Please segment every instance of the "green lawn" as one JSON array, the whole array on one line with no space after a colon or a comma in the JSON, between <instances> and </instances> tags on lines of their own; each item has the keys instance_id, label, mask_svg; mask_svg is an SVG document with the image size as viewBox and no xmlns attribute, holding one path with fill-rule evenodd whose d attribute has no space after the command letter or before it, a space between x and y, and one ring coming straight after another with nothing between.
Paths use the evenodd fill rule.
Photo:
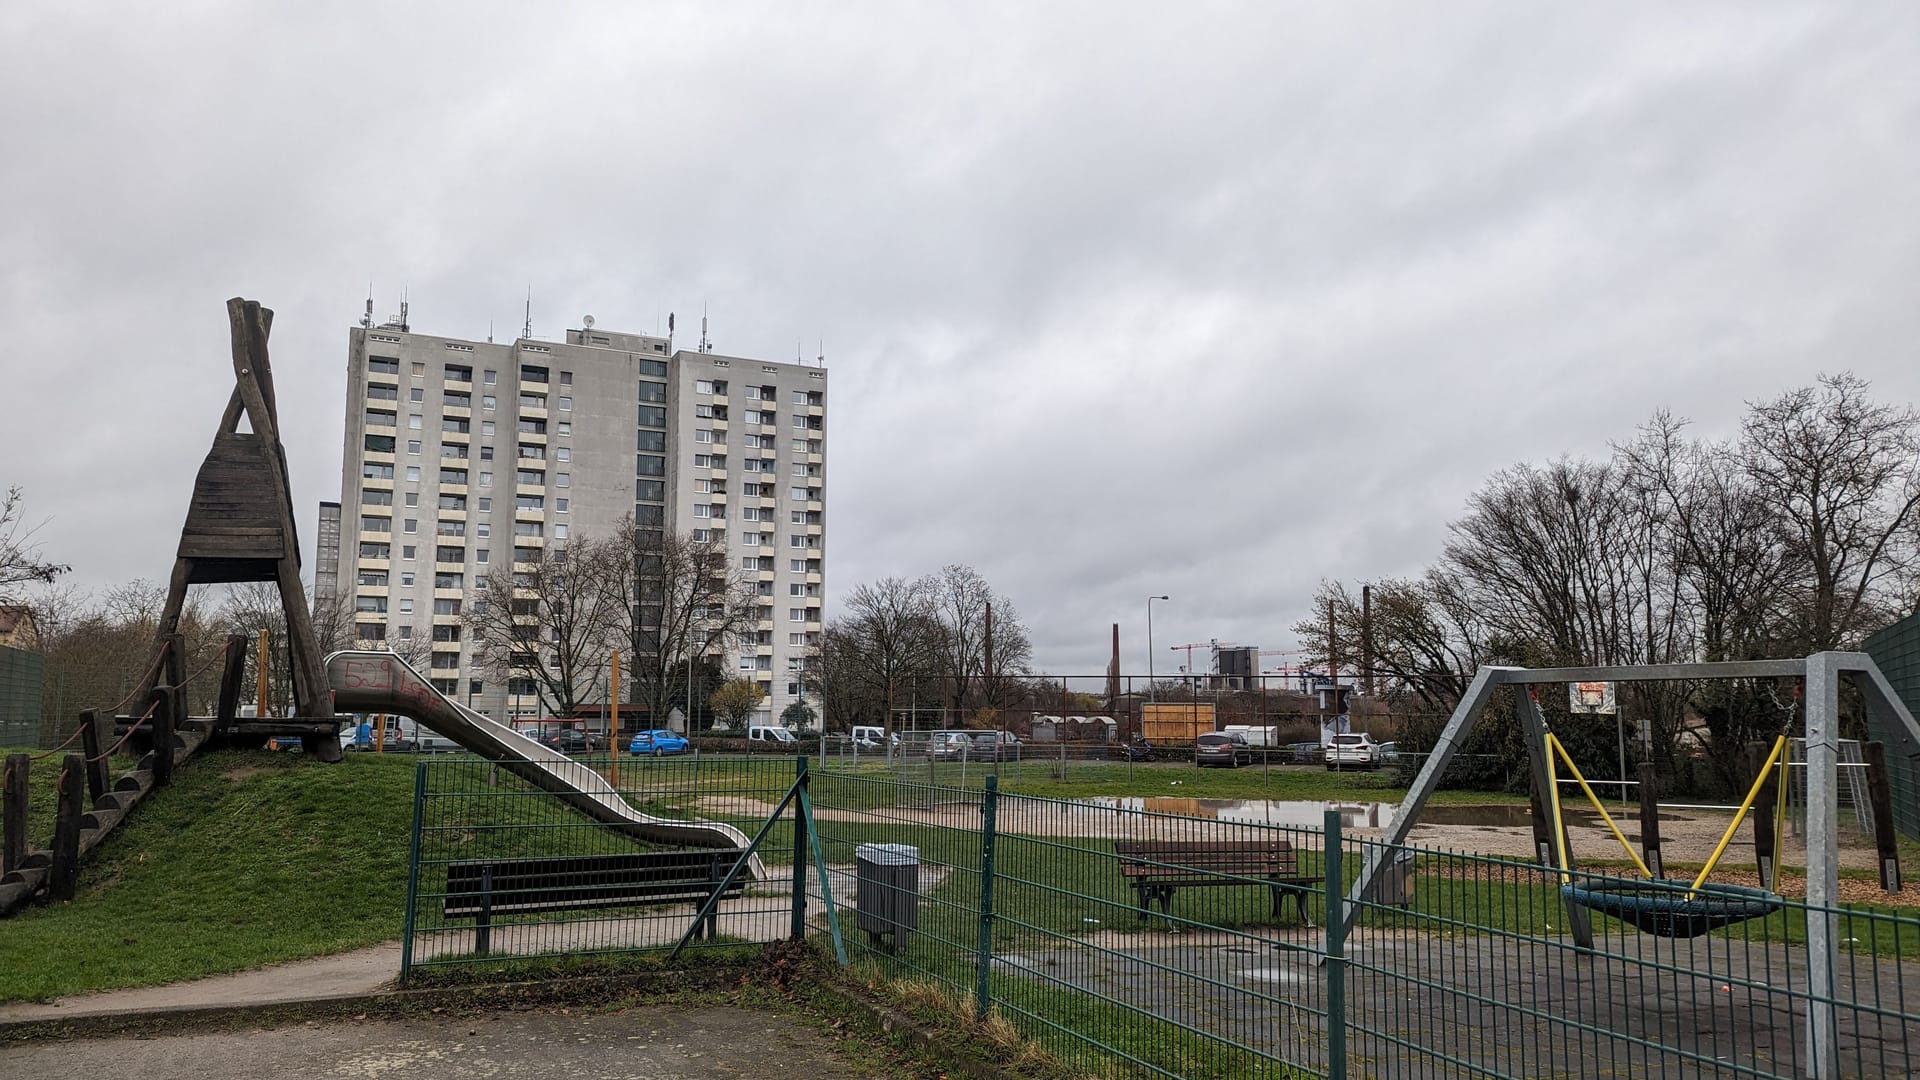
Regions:
<instances>
[{"instance_id":1,"label":"green lawn","mask_svg":"<svg viewBox=\"0 0 1920 1080\"><path fill-rule=\"evenodd\" d=\"M1167 795L1196 798L1398 802L1406 794L1389 770L1331 772L1316 766L1287 766L1201 769L1186 763L1143 764L1068 762L1062 771L1056 762L1033 760L1003 764L914 762L897 767L893 773L905 781L981 789L987 776L998 774L1001 790L1027 795L1067 799L1104 795L1133 796ZM1525 797L1496 792L1447 790L1434 793L1429 801L1439 806L1526 802ZM827 768L830 772L862 777L887 776L885 765L871 762L844 769L829 758Z\"/></svg>"}]
</instances>

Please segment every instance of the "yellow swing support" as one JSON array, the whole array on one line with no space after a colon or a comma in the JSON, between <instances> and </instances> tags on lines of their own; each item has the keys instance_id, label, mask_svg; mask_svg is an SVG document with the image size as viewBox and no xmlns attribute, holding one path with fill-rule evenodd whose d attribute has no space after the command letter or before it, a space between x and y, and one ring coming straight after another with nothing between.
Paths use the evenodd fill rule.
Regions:
<instances>
[{"instance_id":1,"label":"yellow swing support","mask_svg":"<svg viewBox=\"0 0 1920 1080\"><path fill-rule=\"evenodd\" d=\"M1570 883L1570 876L1565 869L1567 862L1566 839L1555 758L1556 752L1620 845L1644 876L1651 880L1653 875L1615 822L1554 733L1549 730L1545 734L1549 796L1552 808L1554 837L1558 850L1562 885ZM1784 790L1787 738L1784 733L1779 736L1732 820L1704 866L1688 888L1686 899L1691 900L1717 865L1774 768L1778 766ZM1779 812L1783 820L1785 798L1777 799Z\"/></svg>"}]
</instances>

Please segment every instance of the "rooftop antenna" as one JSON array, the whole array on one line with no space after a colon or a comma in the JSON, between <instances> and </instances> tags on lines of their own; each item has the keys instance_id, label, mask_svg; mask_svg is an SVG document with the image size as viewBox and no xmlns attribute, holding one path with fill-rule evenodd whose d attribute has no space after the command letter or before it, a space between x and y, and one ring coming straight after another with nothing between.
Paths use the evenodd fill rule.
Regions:
<instances>
[{"instance_id":1,"label":"rooftop antenna","mask_svg":"<svg viewBox=\"0 0 1920 1080\"><path fill-rule=\"evenodd\" d=\"M819 342L819 352L817 358L818 366L824 368L824 338L822 337Z\"/></svg>"},{"instance_id":2,"label":"rooftop antenna","mask_svg":"<svg viewBox=\"0 0 1920 1080\"><path fill-rule=\"evenodd\" d=\"M360 325L364 328L370 328L373 324L373 311L374 305L373 284L370 279L369 291Z\"/></svg>"},{"instance_id":3,"label":"rooftop antenna","mask_svg":"<svg viewBox=\"0 0 1920 1080\"><path fill-rule=\"evenodd\" d=\"M525 318L521 337L530 339L532 335L531 306L531 288L529 283L527 290L525 312Z\"/></svg>"},{"instance_id":4,"label":"rooftop antenna","mask_svg":"<svg viewBox=\"0 0 1920 1080\"><path fill-rule=\"evenodd\" d=\"M489 344L494 343L494 322L490 318L487 337L487 341Z\"/></svg>"},{"instance_id":5,"label":"rooftop antenna","mask_svg":"<svg viewBox=\"0 0 1920 1080\"><path fill-rule=\"evenodd\" d=\"M710 343L708 337L708 328L707 305L703 300L703 311L701 329L701 336L698 351L703 354L710 352Z\"/></svg>"},{"instance_id":6,"label":"rooftop antenna","mask_svg":"<svg viewBox=\"0 0 1920 1080\"><path fill-rule=\"evenodd\" d=\"M400 330L404 332L410 332L409 315L408 288L403 287L399 316Z\"/></svg>"}]
</instances>

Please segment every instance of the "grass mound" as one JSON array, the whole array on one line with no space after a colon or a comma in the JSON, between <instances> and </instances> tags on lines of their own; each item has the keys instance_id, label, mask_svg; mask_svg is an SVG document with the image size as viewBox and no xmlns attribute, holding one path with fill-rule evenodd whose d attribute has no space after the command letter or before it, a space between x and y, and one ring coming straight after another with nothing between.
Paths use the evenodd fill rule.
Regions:
<instances>
[{"instance_id":1,"label":"grass mound","mask_svg":"<svg viewBox=\"0 0 1920 1080\"><path fill-rule=\"evenodd\" d=\"M214 752L183 765L172 786L145 801L84 866L78 897L70 903L27 909L0 923L0 1001L44 999L92 990L156 984L242 970L270 963L337 952L397 938L401 929L413 787L413 760L355 755L332 767L298 754Z\"/></svg>"}]
</instances>

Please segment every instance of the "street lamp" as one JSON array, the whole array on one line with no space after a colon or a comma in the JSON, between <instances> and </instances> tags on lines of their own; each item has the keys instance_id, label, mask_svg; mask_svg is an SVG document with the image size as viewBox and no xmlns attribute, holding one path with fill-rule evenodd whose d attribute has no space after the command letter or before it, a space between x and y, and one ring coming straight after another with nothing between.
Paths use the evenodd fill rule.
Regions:
<instances>
[{"instance_id":1,"label":"street lamp","mask_svg":"<svg viewBox=\"0 0 1920 1080\"><path fill-rule=\"evenodd\" d=\"M1147 625L1149 672L1148 695L1149 702L1153 700L1154 690L1153 667L1152 661L1154 653L1152 635L1152 604L1155 600L1166 601L1171 598L1166 595L1160 595L1147 597Z\"/></svg>"}]
</instances>

